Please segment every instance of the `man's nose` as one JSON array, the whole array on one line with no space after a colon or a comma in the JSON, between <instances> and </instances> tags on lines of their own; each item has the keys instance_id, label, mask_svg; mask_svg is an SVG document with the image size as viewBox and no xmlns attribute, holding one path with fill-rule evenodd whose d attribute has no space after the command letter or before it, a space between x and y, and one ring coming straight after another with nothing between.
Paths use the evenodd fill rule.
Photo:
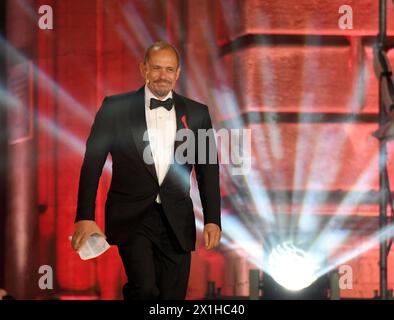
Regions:
<instances>
[{"instance_id":1,"label":"man's nose","mask_svg":"<svg viewBox=\"0 0 394 320\"><path fill-rule=\"evenodd\" d=\"M169 77L167 77L163 75L164 76L160 76L159 81L169 82L171 81L167 78Z\"/></svg>"},{"instance_id":2,"label":"man's nose","mask_svg":"<svg viewBox=\"0 0 394 320\"><path fill-rule=\"evenodd\" d=\"M159 75L161 80L167 80L168 82L168 72L165 70L161 70Z\"/></svg>"}]
</instances>

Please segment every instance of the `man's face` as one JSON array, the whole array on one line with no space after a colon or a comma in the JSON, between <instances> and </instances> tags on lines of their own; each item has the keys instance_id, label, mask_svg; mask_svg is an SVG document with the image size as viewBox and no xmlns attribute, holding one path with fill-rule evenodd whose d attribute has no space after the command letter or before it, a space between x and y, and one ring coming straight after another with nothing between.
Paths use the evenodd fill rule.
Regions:
<instances>
[{"instance_id":1,"label":"man's face","mask_svg":"<svg viewBox=\"0 0 394 320\"><path fill-rule=\"evenodd\" d=\"M160 98L164 98L175 86L176 82L179 77L180 69L177 61L176 54L172 50L168 49L161 49L157 50L152 50L149 57L148 62L140 64L140 70L142 75L145 79L149 88L156 97Z\"/></svg>"}]
</instances>

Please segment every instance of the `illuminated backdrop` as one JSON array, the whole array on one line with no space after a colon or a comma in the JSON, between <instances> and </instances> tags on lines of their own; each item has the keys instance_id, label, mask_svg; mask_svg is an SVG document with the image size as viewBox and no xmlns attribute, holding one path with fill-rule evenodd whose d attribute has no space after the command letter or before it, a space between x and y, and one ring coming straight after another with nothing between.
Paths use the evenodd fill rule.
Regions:
<instances>
[{"instance_id":1,"label":"illuminated backdrop","mask_svg":"<svg viewBox=\"0 0 394 320\"><path fill-rule=\"evenodd\" d=\"M193 253L188 298L202 298L207 290L207 281L214 281L224 295L248 296L249 269L259 269L275 275L268 260L269 252L288 242L302 247L318 261L317 275L345 264L353 269L353 288L340 291L343 297L372 297L378 286L378 246L376 240L381 236L378 229L378 143L370 134L377 128L378 88L372 66L372 43L378 31L378 1L346 1L353 8L353 29L341 30L338 25L342 0L325 1L309 0L290 1L182 0L87 0L83 1L19 0L7 2L7 39L0 39L1 50L7 50L8 59L7 88L2 88L2 98L7 102L10 128L9 212L7 223L6 281L17 297L118 299L125 277L115 247L94 261L83 262L71 249L68 239L73 230L78 181L86 140L94 116L104 96L137 89L143 82L137 69L146 47L158 39L170 41L180 49L183 72L177 87L180 93L209 105L215 128L246 128L252 130L252 169L245 175L232 175L229 166L221 165L221 181L223 220L222 246L214 252L205 251L199 236L197 252ZM104 169L97 200L97 221L103 227L105 195L109 186L111 166L109 161ZM52 265L55 276L54 290L41 291L36 287L39 265ZM41 30L38 25L40 5L49 5L53 9L54 25L52 30ZM193 192L198 228L202 226L198 192L194 184ZM393 36L394 24L389 14L388 35ZM392 148L389 144L389 172L393 169ZM394 285L392 266L389 270L389 287ZM393 235L392 229L379 230ZM388 11L394 11L390 1ZM394 262L391 254L388 266Z\"/></svg>"}]
</instances>

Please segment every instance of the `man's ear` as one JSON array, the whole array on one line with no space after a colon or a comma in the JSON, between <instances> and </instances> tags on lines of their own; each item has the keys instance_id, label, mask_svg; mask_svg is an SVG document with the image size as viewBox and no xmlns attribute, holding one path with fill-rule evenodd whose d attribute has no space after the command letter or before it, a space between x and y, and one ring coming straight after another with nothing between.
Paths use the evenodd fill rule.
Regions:
<instances>
[{"instance_id":1,"label":"man's ear","mask_svg":"<svg viewBox=\"0 0 394 320\"><path fill-rule=\"evenodd\" d=\"M145 64L142 61L139 65L140 72L142 77L146 80L147 80L146 77L147 72Z\"/></svg>"},{"instance_id":2,"label":"man's ear","mask_svg":"<svg viewBox=\"0 0 394 320\"><path fill-rule=\"evenodd\" d=\"M176 77L176 79L177 81L180 75L181 69L181 67L178 67Z\"/></svg>"}]
</instances>

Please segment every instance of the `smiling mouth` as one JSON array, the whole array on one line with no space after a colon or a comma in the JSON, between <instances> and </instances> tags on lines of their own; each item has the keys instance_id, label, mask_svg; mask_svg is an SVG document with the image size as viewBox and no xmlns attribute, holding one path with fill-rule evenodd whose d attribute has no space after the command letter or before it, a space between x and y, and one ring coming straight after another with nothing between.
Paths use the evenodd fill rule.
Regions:
<instances>
[{"instance_id":1,"label":"smiling mouth","mask_svg":"<svg viewBox=\"0 0 394 320\"><path fill-rule=\"evenodd\" d=\"M172 82L164 81L157 81L156 83L160 85L170 85L171 83Z\"/></svg>"}]
</instances>

